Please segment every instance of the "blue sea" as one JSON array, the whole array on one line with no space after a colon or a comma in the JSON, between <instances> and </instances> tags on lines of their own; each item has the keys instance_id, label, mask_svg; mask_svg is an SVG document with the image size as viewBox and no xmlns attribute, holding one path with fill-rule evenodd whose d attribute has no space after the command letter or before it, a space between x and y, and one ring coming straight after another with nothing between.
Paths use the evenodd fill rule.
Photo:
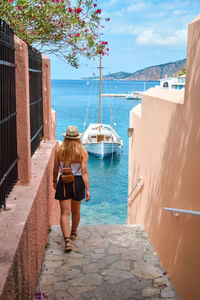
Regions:
<instances>
[{"instance_id":1,"label":"blue sea","mask_svg":"<svg viewBox=\"0 0 200 300\"><path fill-rule=\"evenodd\" d=\"M129 126L129 113L133 107L137 105L141 101L133 100L125 100L125 98L106 98L102 97L102 123L110 124L115 128L119 136L122 138L124 146L120 152L104 159L97 158L89 155L88 166L91 194L91 200L88 202L83 201L81 209L81 225L94 224L124 224L127 217L128 176L128 141L127 130ZM52 102L52 107L56 112L56 120L57 128L56 135L58 140L63 140L62 135L66 130L69 125L74 125L78 127L80 132L83 132L85 122L85 129L91 123L98 123L99 97L99 84L98 80L52 80L51 84ZM128 81L122 81L112 80L110 81L103 81L102 86L102 93L129 93L133 91L142 91L159 84L158 82Z\"/></svg>"}]
</instances>

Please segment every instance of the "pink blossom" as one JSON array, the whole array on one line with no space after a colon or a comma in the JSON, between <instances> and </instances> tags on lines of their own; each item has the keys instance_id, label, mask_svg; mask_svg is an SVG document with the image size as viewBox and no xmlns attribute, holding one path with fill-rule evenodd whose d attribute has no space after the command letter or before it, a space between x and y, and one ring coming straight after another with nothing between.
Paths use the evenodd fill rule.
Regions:
<instances>
[{"instance_id":1,"label":"pink blossom","mask_svg":"<svg viewBox=\"0 0 200 300\"><path fill-rule=\"evenodd\" d=\"M17 7L18 10L22 10L22 7L20 6Z\"/></svg>"},{"instance_id":2,"label":"pink blossom","mask_svg":"<svg viewBox=\"0 0 200 300\"><path fill-rule=\"evenodd\" d=\"M94 4L94 7L97 7L97 4Z\"/></svg>"}]
</instances>

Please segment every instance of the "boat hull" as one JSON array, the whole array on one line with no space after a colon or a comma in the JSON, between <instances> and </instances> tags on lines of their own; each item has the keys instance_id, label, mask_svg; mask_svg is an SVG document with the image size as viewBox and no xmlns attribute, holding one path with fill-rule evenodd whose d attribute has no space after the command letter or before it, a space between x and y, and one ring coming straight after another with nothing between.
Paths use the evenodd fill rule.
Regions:
<instances>
[{"instance_id":1,"label":"boat hull","mask_svg":"<svg viewBox=\"0 0 200 300\"><path fill-rule=\"evenodd\" d=\"M84 146L88 152L89 153L95 156L102 158L109 156L118 151L120 145L116 143L106 143L102 142L100 143L96 143L84 144Z\"/></svg>"}]
</instances>

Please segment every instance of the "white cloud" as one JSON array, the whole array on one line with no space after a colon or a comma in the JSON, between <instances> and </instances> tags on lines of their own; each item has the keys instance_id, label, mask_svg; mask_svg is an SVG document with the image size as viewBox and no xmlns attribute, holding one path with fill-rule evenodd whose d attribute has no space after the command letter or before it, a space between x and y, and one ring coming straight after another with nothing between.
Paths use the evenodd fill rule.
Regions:
<instances>
[{"instance_id":1,"label":"white cloud","mask_svg":"<svg viewBox=\"0 0 200 300\"><path fill-rule=\"evenodd\" d=\"M145 2L139 2L135 3L127 7L127 12L138 12L146 8L147 6Z\"/></svg>"},{"instance_id":2,"label":"white cloud","mask_svg":"<svg viewBox=\"0 0 200 300\"><path fill-rule=\"evenodd\" d=\"M157 45L162 46L171 45L185 45L187 40L187 31L186 29L182 29L173 31L170 32L170 34L166 34L166 30L161 33L159 33L157 32L152 29L146 29L142 30L138 30L136 39L136 43L139 45Z\"/></svg>"},{"instance_id":3,"label":"white cloud","mask_svg":"<svg viewBox=\"0 0 200 300\"><path fill-rule=\"evenodd\" d=\"M130 5L119 10L114 14L117 16L126 16L127 12L129 14L143 11L147 6L147 3L139 1L137 1L135 2Z\"/></svg>"},{"instance_id":4,"label":"white cloud","mask_svg":"<svg viewBox=\"0 0 200 300\"><path fill-rule=\"evenodd\" d=\"M125 35L134 36L135 40L138 45L152 45L163 46L184 45L185 47L187 40L187 30L186 28L180 29L176 29L163 26L158 26L156 27L160 29L155 29L155 26L148 27L138 26L134 26L133 24L129 24L113 23L111 27L110 29L109 27L109 33L116 35Z\"/></svg>"},{"instance_id":5,"label":"white cloud","mask_svg":"<svg viewBox=\"0 0 200 300\"><path fill-rule=\"evenodd\" d=\"M105 2L103 5L103 7L111 7L118 3L120 3L120 0L112 0Z\"/></svg>"},{"instance_id":6,"label":"white cloud","mask_svg":"<svg viewBox=\"0 0 200 300\"><path fill-rule=\"evenodd\" d=\"M112 24L111 28L110 29L110 33L120 35L134 35L135 33L135 29L133 25L132 24L128 25L130 24Z\"/></svg>"}]
</instances>

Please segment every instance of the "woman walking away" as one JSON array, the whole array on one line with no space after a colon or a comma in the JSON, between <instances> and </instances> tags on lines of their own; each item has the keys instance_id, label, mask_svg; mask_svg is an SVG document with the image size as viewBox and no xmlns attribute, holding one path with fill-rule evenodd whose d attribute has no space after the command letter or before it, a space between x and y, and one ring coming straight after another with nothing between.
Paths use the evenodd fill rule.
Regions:
<instances>
[{"instance_id":1,"label":"woman walking away","mask_svg":"<svg viewBox=\"0 0 200 300\"><path fill-rule=\"evenodd\" d=\"M82 199L85 198L85 187L86 189L86 201L90 200L89 178L87 168L88 153L80 141L80 137L77 126L69 126L67 129L65 134L63 134L64 140L57 150L55 154L54 166L53 175L53 180L54 188L56 191L55 195L55 199L59 200L60 204L61 213L60 220L61 229L65 240L65 251L67 252L73 250L70 241L70 237L72 240L76 239L77 233L77 229L79 224L80 218L80 210ZM72 222L71 233L70 230L70 215L72 212Z\"/></svg>"}]
</instances>

